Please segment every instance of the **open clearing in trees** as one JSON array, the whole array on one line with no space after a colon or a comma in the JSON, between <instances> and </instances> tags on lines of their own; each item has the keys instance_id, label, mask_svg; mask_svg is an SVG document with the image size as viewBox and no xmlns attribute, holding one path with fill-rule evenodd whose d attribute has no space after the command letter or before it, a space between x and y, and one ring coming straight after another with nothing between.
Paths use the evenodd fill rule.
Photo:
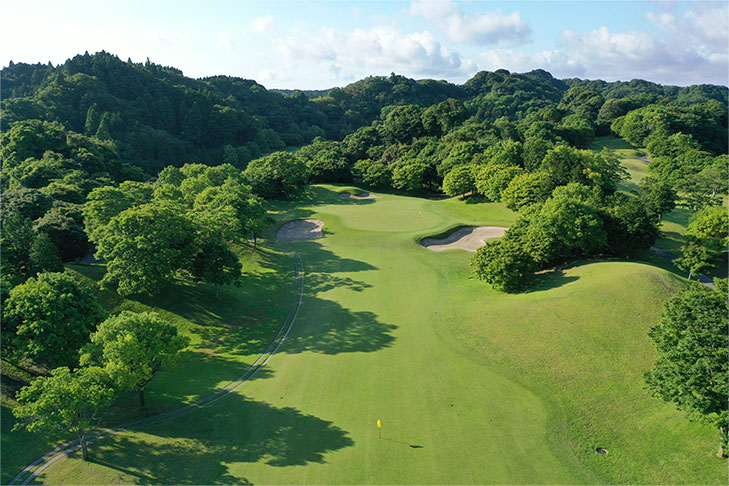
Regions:
<instances>
[{"instance_id":1,"label":"open clearing in trees","mask_svg":"<svg viewBox=\"0 0 729 486\"><path fill-rule=\"evenodd\" d=\"M451 249L461 249L474 252L480 247L485 245L486 240L502 237L508 229L504 227L486 226L481 226L475 227L472 226L468 227L460 227L444 238L424 238L420 241L422 245L432 251L441 251Z\"/></svg>"},{"instance_id":2,"label":"open clearing in trees","mask_svg":"<svg viewBox=\"0 0 729 486\"><path fill-rule=\"evenodd\" d=\"M137 309L155 306L194 340L191 349L176 369L162 374L148 385L148 404L161 410L195 399L226 383L265 349L278 330L293 292L292 260L284 251L298 251L307 269L303 305L289 337L257 378L209 407L168 422L108 438L90 447L91 462L83 462L76 454L55 463L37 479L46 483L236 483L295 484L672 483L720 483L726 480L726 464L713 456L716 433L712 428L690 422L671 405L652 399L645 390L643 376L656 357L646 332L657 320L664 302L684 284L680 277L661 267L634 261L584 261L542 276L533 291L511 295L497 292L471 277L467 251L430 252L419 241L459 225L509 227L516 215L500 204L470 204L457 198L436 200L390 195L374 200L345 200L339 196L342 186L322 185L308 187L298 200L277 204L277 224L298 219L326 221L327 235L317 240L277 243L275 224L266 236L263 253L244 252L244 270L251 276L241 289L227 288L216 302L211 285L177 285L156 299L117 302L119 307ZM49 449L32 441L31 434L3 437L4 481ZM78 266L78 272L98 280L100 266ZM378 438L377 420L383 421L382 438Z\"/></svg>"}]
</instances>

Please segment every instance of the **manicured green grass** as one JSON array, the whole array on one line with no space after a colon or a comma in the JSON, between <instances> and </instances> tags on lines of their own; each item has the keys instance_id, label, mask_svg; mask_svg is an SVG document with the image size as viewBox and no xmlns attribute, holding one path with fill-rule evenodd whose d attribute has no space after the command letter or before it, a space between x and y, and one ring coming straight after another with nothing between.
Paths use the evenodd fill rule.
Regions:
<instances>
[{"instance_id":1,"label":"manicured green grass","mask_svg":"<svg viewBox=\"0 0 729 486\"><path fill-rule=\"evenodd\" d=\"M617 155L621 163L627 170L630 178L619 183L618 190L627 193L632 193L636 192L642 179L649 175L648 164L645 160L639 160L645 155L644 151L639 150L626 141L610 134L609 136L597 137L591 146L593 150L600 151L604 149L610 150Z\"/></svg>"},{"instance_id":2,"label":"manicured green grass","mask_svg":"<svg viewBox=\"0 0 729 486\"><path fill-rule=\"evenodd\" d=\"M516 215L499 205L385 195L376 200L352 201L337 197L343 186L310 187L301 200L278 205L276 216L279 223L305 216L324 220L324 239L285 245L301 253L307 272L304 302L290 336L268 365L268 373L213 405L168 422L104 440L90 447L91 462L84 463L75 455L50 466L39 479L48 483L217 483L314 484L713 483L726 482L726 463L714 457L716 434L710 428L688 422L681 413L647 395L642 376L656 357L645 332L656 322L664 301L683 284L681 279L659 267L628 261L585 262L542 276L535 291L513 295L498 293L470 277L467 251L431 252L417 244L419 238L458 224L510 225ZM607 456L596 454L596 446L610 450ZM227 329L210 331L223 339ZM382 439L374 424L383 421ZM190 318L191 325L210 326Z\"/></svg>"}]
</instances>

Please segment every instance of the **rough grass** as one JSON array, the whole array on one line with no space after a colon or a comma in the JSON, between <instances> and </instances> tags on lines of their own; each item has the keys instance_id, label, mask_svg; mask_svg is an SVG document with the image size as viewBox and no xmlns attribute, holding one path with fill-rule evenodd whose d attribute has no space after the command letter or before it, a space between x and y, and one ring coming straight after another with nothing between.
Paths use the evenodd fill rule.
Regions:
<instances>
[{"instance_id":1,"label":"rough grass","mask_svg":"<svg viewBox=\"0 0 729 486\"><path fill-rule=\"evenodd\" d=\"M535 290L513 296L497 292L470 277L467 251L433 253L417 244L419 238L459 224L510 225L516 216L502 206L449 199L439 201L388 195L376 200L352 201L337 197L343 186L311 186L298 201L278 204L277 222L313 216L326 222L324 239L286 244L300 252L307 270L305 301L290 337L269 364L268 373L215 404L173 421L115 437L90 446L92 461L85 463L74 455L51 466L39 479L53 484L130 482L194 484L232 483L301 484L423 484L726 483L726 463L714 457L716 434L710 428L690 423L671 406L652 399L644 389L642 376L656 357L645 333L656 321L664 301L683 285L681 280L661 267L626 261L583 262L542 276ZM186 315L190 326L213 327L210 333L224 340L229 330ZM219 313L215 304L194 300L200 315ZM170 386L167 392L181 398L187 394ZM270 286L271 303L282 293ZM596 454L596 446L610 450L607 456ZM266 305L248 307L266 314ZM382 439L374 424L383 421Z\"/></svg>"}]
</instances>

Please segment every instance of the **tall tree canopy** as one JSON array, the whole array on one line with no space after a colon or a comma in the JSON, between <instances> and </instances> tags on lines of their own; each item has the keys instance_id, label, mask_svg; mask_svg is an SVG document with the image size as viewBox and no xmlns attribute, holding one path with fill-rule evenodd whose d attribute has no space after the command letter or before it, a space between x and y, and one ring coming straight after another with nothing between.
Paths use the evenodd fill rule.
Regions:
<instances>
[{"instance_id":1,"label":"tall tree canopy","mask_svg":"<svg viewBox=\"0 0 729 486\"><path fill-rule=\"evenodd\" d=\"M713 425L720 431L721 444L718 456L727 457L727 432L729 417L729 358L727 286L725 280L716 282L716 290L697 283L691 284L666 303L659 323L649 331L649 335L658 353L658 359L645 377L650 389L655 396L665 401L674 403L678 409L684 411L689 418Z\"/></svg>"},{"instance_id":2,"label":"tall tree canopy","mask_svg":"<svg viewBox=\"0 0 729 486\"><path fill-rule=\"evenodd\" d=\"M110 317L101 323L90 338L90 343L82 350L81 361L84 365L92 364L102 366L121 390L130 389L139 391L140 407L145 408L144 391L146 386L163 367L173 363L181 350L185 348L190 341L187 337L178 335L177 328L163 320L154 313L138 313L124 311L117 315Z\"/></svg>"},{"instance_id":3,"label":"tall tree canopy","mask_svg":"<svg viewBox=\"0 0 729 486\"><path fill-rule=\"evenodd\" d=\"M84 367L72 372L67 367L60 367L53 370L49 377L38 377L28 386L21 389L16 398L20 405L12 410L19 421L14 428L24 428L32 432L56 432L61 431L75 434L79 438L84 460L88 460L87 437L100 423L101 412L112 403L116 392L109 384L109 379L105 371L97 367Z\"/></svg>"},{"instance_id":4,"label":"tall tree canopy","mask_svg":"<svg viewBox=\"0 0 729 486\"><path fill-rule=\"evenodd\" d=\"M13 352L49 369L61 366L77 366L79 349L87 342L89 336L104 317L104 312L98 303L96 296L92 290L76 281L71 275L62 273L41 273L36 278L32 278L12 289L4 306L2 324L4 357L12 356Z\"/></svg>"}]
</instances>

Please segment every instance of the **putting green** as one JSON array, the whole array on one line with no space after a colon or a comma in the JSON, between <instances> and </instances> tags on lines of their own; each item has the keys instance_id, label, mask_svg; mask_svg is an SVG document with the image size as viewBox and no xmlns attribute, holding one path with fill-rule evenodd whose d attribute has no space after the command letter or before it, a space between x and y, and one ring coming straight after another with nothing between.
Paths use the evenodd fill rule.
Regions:
<instances>
[{"instance_id":1,"label":"putting green","mask_svg":"<svg viewBox=\"0 0 729 486\"><path fill-rule=\"evenodd\" d=\"M277 245L300 253L307 271L303 307L286 342L271 360L266 373L215 404L172 421L106 439L89 447L92 461L84 462L74 455L49 466L37 480L50 483L218 483L315 484L716 483L726 480L725 463L713 457L715 434L710 428L690 423L672 407L650 398L644 390L642 376L655 357L645 331L656 322L664 301L683 284L673 274L645 264L621 261L587 262L542 277L534 292L506 295L470 278L467 251L431 252L419 245L419 238L458 225L510 226L516 216L501 205L383 195L378 199L357 201L338 198L339 192L359 189L323 185L310 188L299 201L280 204L276 215L279 225L292 219L315 218L325 222L323 239ZM290 299L289 286L269 285L267 302ZM199 379L200 386L220 383L213 360ZM269 312L278 317L281 309L259 304L259 321ZM610 450L607 456L595 453L597 446ZM239 329L235 338L245 340L247 333ZM383 424L381 439L376 426L378 418ZM277 225L268 234L271 244ZM210 331L225 336L224 328Z\"/></svg>"}]
</instances>

